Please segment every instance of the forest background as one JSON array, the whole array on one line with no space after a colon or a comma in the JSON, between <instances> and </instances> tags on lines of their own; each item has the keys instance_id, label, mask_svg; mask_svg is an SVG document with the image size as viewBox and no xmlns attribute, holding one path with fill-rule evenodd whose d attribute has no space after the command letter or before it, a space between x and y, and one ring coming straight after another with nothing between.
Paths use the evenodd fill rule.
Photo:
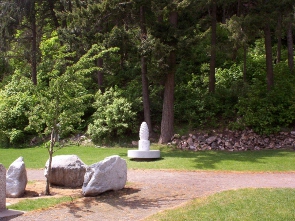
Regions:
<instances>
[{"instance_id":1,"label":"forest background","mask_svg":"<svg viewBox=\"0 0 295 221\"><path fill-rule=\"evenodd\" d=\"M0 80L0 147L17 146L30 142L32 138L38 136L42 137L51 136L51 142L75 134L87 134L96 144L119 137L127 137L137 133L141 122L146 121L150 129L151 136L157 137L159 143L166 143L170 141L176 127L183 127L192 129L227 128L234 130L252 129L259 134L271 134L294 127L295 119L295 86L293 40L295 4L294 0L169 0L133 0L127 1L105 0L0 0Z\"/></svg>"}]
</instances>

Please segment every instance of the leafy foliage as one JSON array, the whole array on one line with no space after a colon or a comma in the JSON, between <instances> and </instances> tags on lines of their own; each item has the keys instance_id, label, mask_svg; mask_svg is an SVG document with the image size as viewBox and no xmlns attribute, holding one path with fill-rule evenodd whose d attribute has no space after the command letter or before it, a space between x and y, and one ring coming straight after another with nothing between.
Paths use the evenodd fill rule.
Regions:
<instances>
[{"instance_id":1,"label":"leafy foliage","mask_svg":"<svg viewBox=\"0 0 295 221\"><path fill-rule=\"evenodd\" d=\"M31 82L28 78L20 76L16 74L12 79L0 92L0 117L1 121L0 126L0 141L3 146L13 145L24 142L25 129L28 124L28 118L26 114L31 108L35 98L33 95L33 92Z\"/></svg>"},{"instance_id":2,"label":"leafy foliage","mask_svg":"<svg viewBox=\"0 0 295 221\"><path fill-rule=\"evenodd\" d=\"M96 110L93 116L93 123L90 123L88 127L88 132L87 132L95 143L112 138L112 136L121 136L127 133L134 126L133 123L135 120L135 113L132 109L132 104L125 98L121 96L121 91L117 88L111 88L104 93L100 91L97 92L95 96L95 101L93 105Z\"/></svg>"},{"instance_id":3,"label":"leafy foliage","mask_svg":"<svg viewBox=\"0 0 295 221\"><path fill-rule=\"evenodd\" d=\"M242 118L234 125L238 128L248 127L252 128L255 132L263 134L268 134L278 132L280 131L282 127L288 127L295 122L295 98L294 83L295 78L287 72L288 73L281 72L277 72L275 82L276 82L275 86L272 91L267 91L265 82L262 82L256 79L248 92L245 97L241 97L237 105L238 115Z\"/></svg>"}]
</instances>

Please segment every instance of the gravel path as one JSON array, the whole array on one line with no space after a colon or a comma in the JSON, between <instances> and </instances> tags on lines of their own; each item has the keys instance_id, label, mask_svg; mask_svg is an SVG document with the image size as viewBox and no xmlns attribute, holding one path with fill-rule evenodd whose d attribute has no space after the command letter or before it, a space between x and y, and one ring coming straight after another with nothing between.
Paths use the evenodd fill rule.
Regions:
<instances>
[{"instance_id":1,"label":"gravel path","mask_svg":"<svg viewBox=\"0 0 295 221\"><path fill-rule=\"evenodd\" d=\"M96 197L81 198L71 203L41 211L29 212L12 220L46 221L59 220L108 220L106 221L140 220L160 211L176 206L195 198L204 196L226 190L251 187L256 188L295 188L295 173L250 173L218 172L186 172L159 170L128 170L128 184L126 188L117 192L111 191ZM28 170L28 180L37 180L44 179L43 170Z\"/></svg>"}]
</instances>

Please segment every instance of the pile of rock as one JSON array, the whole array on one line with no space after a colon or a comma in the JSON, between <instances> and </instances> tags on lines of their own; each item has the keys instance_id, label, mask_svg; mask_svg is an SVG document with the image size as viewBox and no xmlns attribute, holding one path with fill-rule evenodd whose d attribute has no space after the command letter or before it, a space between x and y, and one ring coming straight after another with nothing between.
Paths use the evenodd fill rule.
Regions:
<instances>
[{"instance_id":1,"label":"pile of rock","mask_svg":"<svg viewBox=\"0 0 295 221\"><path fill-rule=\"evenodd\" d=\"M279 149L287 147L295 148L295 131L287 132L281 132L275 135L259 135L255 133L251 130L237 131L226 130L222 132L213 132L212 134L199 132L194 134L190 134L187 136L181 136L176 134L172 137L170 145L174 145L180 149L197 151L204 150L216 150L239 151L253 150L268 149Z\"/></svg>"}]
</instances>

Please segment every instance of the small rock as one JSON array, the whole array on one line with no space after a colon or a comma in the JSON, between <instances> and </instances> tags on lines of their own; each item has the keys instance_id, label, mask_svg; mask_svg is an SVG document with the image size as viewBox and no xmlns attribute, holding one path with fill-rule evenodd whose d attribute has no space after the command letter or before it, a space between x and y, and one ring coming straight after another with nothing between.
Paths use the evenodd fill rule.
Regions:
<instances>
[{"instance_id":1,"label":"small rock","mask_svg":"<svg viewBox=\"0 0 295 221\"><path fill-rule=\"evenodd\" d=\"M217 136L212 136L208 138L207 137L206 141L209 145L210 144L216 140L217 138Z\"/></svg>"}]
</instances>

